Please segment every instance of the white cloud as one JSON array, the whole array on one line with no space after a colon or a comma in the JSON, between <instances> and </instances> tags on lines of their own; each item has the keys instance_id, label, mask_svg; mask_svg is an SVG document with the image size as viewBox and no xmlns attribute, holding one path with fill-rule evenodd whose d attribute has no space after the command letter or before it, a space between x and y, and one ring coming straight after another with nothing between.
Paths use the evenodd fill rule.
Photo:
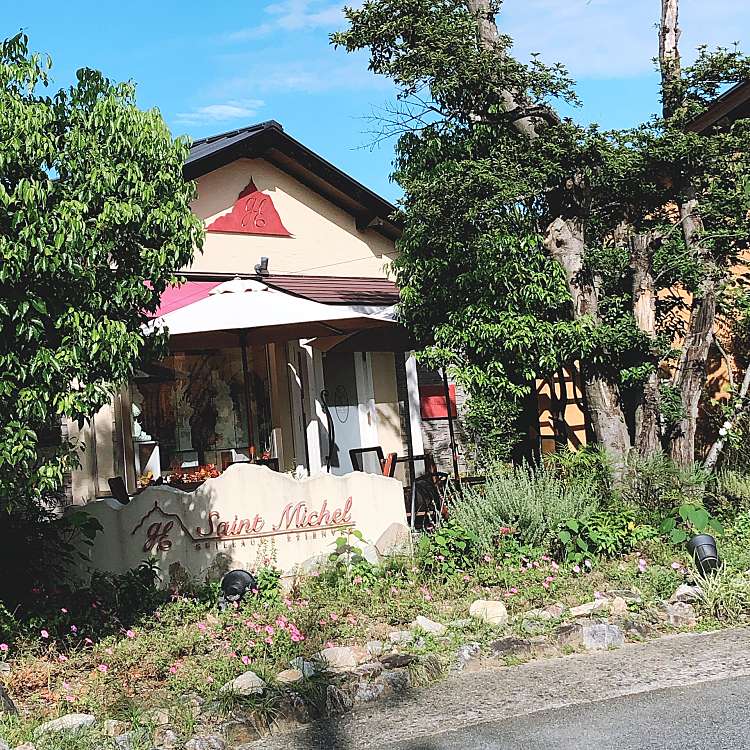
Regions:
<instances>
[{"instance_id":1,"label":"white cloud","mask_svg":"<svg viewBox=\"0 0 750 750\"><path fill-rule=\"evenodd\" d=\"M239 100L229 100L222 103L216 103L197 107L187 112L180 112L175 115L174 122L183 125L203 125L233 121L252 118L256 116L258 110L265 105L263 101L255 99L243 99Z\"/></svg>"},{"instance_id":2,"label":"white cloud","mask_svg":"<svg viewBox=\"0 0 750 750\"><path fill-rule=\"evenodd\" d=\"M265 6L263 10L265 19L256 25L237 30L226 35L225 40L230 41L242 41L264 37L276 32L308 31L322 28L333 31L342 26L344 0L332 3L328 0L281 0Z\"/></svg>"},{"instance_id":3,"label":"white cloud","mask_svg":"<svg viewBox=\"0 0 750 750\"><path fill-rule=\"evenodd\" d=\"M498 20L501 31L510 35L515 41L514 52L523 59L533 52L540 52L543 62L563 62L576 78L616 78L637 76L654 70L652 60L658 53L657 26L661 5L655 0L505 0ZM750 49L750 3L733 0L682 0L680 10L680 25L683 31L680 46L683 58L688 62L693 58L698 44L729 45L737 39L744 40L746 49Z\"/></svg>"}]
</instances>

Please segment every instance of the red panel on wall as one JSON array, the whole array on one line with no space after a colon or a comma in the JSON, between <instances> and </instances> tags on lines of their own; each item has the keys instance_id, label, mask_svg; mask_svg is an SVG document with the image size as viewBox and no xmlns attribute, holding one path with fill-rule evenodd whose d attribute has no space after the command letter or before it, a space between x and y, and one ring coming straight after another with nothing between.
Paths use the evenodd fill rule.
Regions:
<instances>
[{"instance_id":1,"label":"red panel on wall","mask_svg":"<svg viewBox=\"0 0 750 750\"><path fill-rule=\"evenodd\" d=\"M206 231L213 232L240 233L258 235L291 236L282 223L271 196L259 191L251 180L239 196L230 213L223 215L207 226Z\"/></svg>"},{"instance_id":2,"label":"red panel on wall","mask_svg":"<svg viewBox=\"0 0 750 750\"><path fill-rule=\"evenodd\" d=\"M448 419L448 408L446 403L444 389L443 385L420 385L419 389L420 397L420 409L422 418L427 420L434 419ZM455 418L457 414L455 385L449 384L449 391L451 416Z\"/></svg>"}]
</instances>

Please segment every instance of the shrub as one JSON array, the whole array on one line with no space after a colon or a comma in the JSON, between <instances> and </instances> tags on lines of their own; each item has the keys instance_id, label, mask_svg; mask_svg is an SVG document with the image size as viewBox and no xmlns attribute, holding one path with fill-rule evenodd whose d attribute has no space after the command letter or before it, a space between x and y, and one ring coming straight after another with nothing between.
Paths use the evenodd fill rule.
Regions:
<instances>
[{"instance_id":1,"label":"shrub","mask_svg":"<svg viewBox=\"0 0 750 750\"><path fill-rule=\"evenodd\" d=\"M589 476L581 476L568 480L549 468L521 465L516 467L494 466L484 486L466 489L453 500L451 511L456 523L475 536L478 553L489 553L493 551L502 528L512 527L523 544L549 549L557 540L557 533L567 519L574 518L585 521L597 508L599 494L596 481Z\"/></svg>"},{"instance_id":2,"label":"shrub","mask_svg":"<svg viewBox=\"0 0 750 750\"><path fill-rule=\"evenodd\" d=\"M719 492L726 500L728 504L734 511L750 509L750 475L733 469L722 469L717 476L717 480Z\"/></svg>"},{"instance_id":3,"label":"shrub","mask_svg":"<svg viewBox=\"0 0 750 750\"><path fill-rule=\"evenodd\" d=\"M424 534L420 537L417 550L422 567L428 570L438 572L445 577L460 571L465 571L471 567L476 557L478 549L478 540L477 535L460 524L454 517L442 524L433 534Z\"/></svg>"},{"instance_id":4,"label":"shrub","mask_svg":"<svg viewBox=\"0 0 750 750\"><path fill-rule=\"evenodd\" d=\"M658 533L651 527L636 526L633 508L621 505L611 505L605 509L592 513L585 521L574 518L566 520L558 536L564 547L566 559L573 562L579 562L588 557L601 555L611 557L628 550L638 541Z\"/></svg>"},{"instance_id":5,"label":"shrub","mask_svg":"<svg viewBox=\"0 0 750 750\"><path fill-rule=\"evenodd\" d=\"M719 620L733 622L739 620L742 615L750 612L750 579L747 574L739 573L725 565L713 574L704 578L701 583L701 603L713 617Z\"/></svg>"}]
</instances>

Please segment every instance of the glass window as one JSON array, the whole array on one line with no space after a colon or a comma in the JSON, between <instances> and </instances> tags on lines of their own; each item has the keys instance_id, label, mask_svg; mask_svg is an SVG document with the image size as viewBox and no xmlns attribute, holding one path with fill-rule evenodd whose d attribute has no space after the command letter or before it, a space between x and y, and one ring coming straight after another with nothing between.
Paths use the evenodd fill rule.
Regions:
<instances>
[{"instance_id":1,"label":"glass window","mask_svg":"<svg viewBox=\"0 0 750 750\"><path fill-rule=\"evenodd\" d=\"M136 477L141 485L159 477L190 482L216 475L233 462L273 457L271 441L272 430L269 387L267 349L263 345L246 348L247 361L245 368L241 347L202 351L177 352L142 373L131 385L133 419L132 428Z\"/></svg>"}]
</instances>

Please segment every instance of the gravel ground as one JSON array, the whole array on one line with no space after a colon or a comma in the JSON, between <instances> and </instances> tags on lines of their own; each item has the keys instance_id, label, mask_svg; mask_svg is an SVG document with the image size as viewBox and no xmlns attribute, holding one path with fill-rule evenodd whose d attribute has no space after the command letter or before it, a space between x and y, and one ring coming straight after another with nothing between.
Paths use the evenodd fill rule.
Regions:
<instances>
[{"instance_id":1,"label":"gravel ground","mask_svg":"<svg viewBox=\"0 0 750 750\"><path fill-rule=\"evenodd\" d=\"M495 724L542 711L551 712L558 723L573 714L565 708L641 694L640 699L622 702L621 716L629 716L631 724L639 725L640 707L657 706L654 691L685 688L668 695L671 705L679 705L682 696L692 695L690 688L700 683L734 679L746 689L750 683L736 678L750 677L750 629L736 629L712 633L676 635L641 644L630 644L618 650L575 655L541 660L517 666L462 674L426 688L414 689L394 699L371 704L339 719L315 724L296 732L264 739L245 746L249 750L354 750L391 747L418 750L458 747L491 748L479 725ZM581 744L516 745L527 750L538 747L581 748L589 746ZM609 745L590 745L590 747L665 747L669 745L630 745L619 742ZM701 702L696 698L688 707L688 714L703 715ZM470 727L475 730L452 738L441 734ZM606 713L590 715L602 717L604 729L611 722ZM532 728L539 717L528 717L527 728ZM691 747L682 733L682 748ZM454 740L460 744L434 744ZM713 747L745 747L734 744ZM702 686L698 696L711 686ZM471 746L472 736L480 742ZM501 745L511 750L515 745Z\"/></svg>"}]
</instances>

